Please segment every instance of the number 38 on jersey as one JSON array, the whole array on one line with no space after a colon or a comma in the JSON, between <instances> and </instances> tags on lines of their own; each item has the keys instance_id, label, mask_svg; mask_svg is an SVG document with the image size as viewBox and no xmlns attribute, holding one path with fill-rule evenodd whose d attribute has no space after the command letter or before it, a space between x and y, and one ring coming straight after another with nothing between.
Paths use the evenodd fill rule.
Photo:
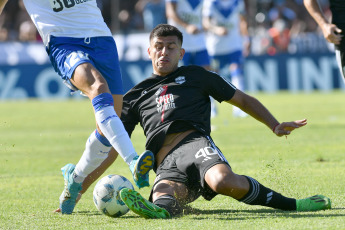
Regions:
<instances>
[{"instance_id":1,"label":"number 38 on jersey","mask_svg":"<svg viewBox=\"0 0 345 230\"><path fill-rule=\"evenodd\" d=\"M73 7L77 4L79 4L92 0L50 0L50 3L52 8L54 12L59 12L63 10L65 8L69 8Z\"/></svg>"}]
</instances>

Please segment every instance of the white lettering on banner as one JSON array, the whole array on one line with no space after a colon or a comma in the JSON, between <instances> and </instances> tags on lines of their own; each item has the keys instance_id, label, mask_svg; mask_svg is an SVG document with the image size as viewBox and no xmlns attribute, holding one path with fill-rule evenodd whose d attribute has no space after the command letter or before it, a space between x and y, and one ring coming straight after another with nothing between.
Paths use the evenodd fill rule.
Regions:
<instances>
[{"instance_id":1,"label":"white lettering on banner","mask_svg":"<svg viewBox=\"0 0 345 230\"><path fill-rule=\"evenodd\" d=\"M300 78L298 73L299 69L298 60L294 58L290 58L292 59L287 60L287 70L290 70L288 71L287 72L287 81L288 87L291 92L296 92L301 89L299 87L301 84L302 79Z\"/></svg>"},{"instance_id":2,"label":"white lettering on banner","mask_svg":"<svg viewBox=\"0 0 345 230\"><path fill-rule=\"evenodd\" d=\"M148 77L151 76L152 72L152 67L151 65L147 65L147 66L143 72L139 65L132 64L134 65L128 65L128 68L126 68L126 72L128 73L129 78L131 78L131 79L134 84L135 85L142 81Z\"/></svg>"},{"instance_id":3,"label":"white lettering on banner","mask_svg":"<svg viewBox=\"0 0 345 230\"><path fill-rule=\"evenodd\" d=\"M259 91L261 87L263 91L269 92L273 92L277 91L279 87L278 84L278 72L277 61L271 60L273 59L269 59L264 62L263 67L264 65L264 70L262 69L257 61L248 60L245 65L246 80L248 84L248 90L251 91Z\"/></svg>"},{"instance_id":4,"label":"white lettering on banner","mask_svg":"<svg viewBox=\"0 0 345 230\"><path fill-rule=\"evenodd\" d=\"M302 58L300 62L302 67L301 70L303 82L303 89L308 92L311 92L315 87L323 91L326 91L331 90L332 86L331 70L330 65L327 58L320 58L318 65L314 63L311 59L307 58Z\"/></svg>"},{"instance_id":5,"label":"white lettering on banner","mask_svg":"<svg viewBox=\"0 0 345 230\"><path fill-rule=\"evenodd\" d=\"M335 57L331 56L324 56L317 59L306 57L301 58L295 57L287 58L286 61L281 61L281 63L285 64L286 73L285 74L278 68L279 61L270 59L262 60L263 64L261 65L255 60L248 60L245 64L245 75L248 91L255 92L260 91L271 92L275 92L280 89L278 84L281 79L278 77L281 75L286 76L287 80L287 89L291 92L296 92L300 90L307 92L315 90L329 91L334 89L336 85L339 85L341 89L345 89L345 84L344 84L336 63ZM337 80L334 80L334 75L336 72Z\"/></svg>"},{"instance_id":6,"label":"white lettering on banner","mask_svg":"<svg viewBox=\"0 0 345 230\"><path fill-rule=\"evenodd\" d=\"M46 68L46 69L40 72L37 77L35 83L34 88L37 95L37 97L44 98L68 98L70 90L62 83L62 81L55 71L51 68ZM51 84L54 83L58 85L58 89L57 92L50 92L49 89L49 84Z\"/></svg>"},{"instance_id":7,"label":"white lettering on banner","mask_svg":"<svg viewBox=\"0 0 345 230\"><path fill-rule=\"evenodd\" d=\"M22 88L16 87L16 85L20 77L20 71L16 69L11 69L8 73L6 77L0 70L0 99L20 99L27 98L28 96L26 91Z\"/></svg>"}]
</instances>

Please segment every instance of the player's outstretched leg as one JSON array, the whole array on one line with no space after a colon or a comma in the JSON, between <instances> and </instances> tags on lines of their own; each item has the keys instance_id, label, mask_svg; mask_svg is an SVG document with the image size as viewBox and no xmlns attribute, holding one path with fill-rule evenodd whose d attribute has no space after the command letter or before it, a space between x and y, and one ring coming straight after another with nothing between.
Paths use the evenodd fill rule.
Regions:
<instances>
[{"instance_id":1,"label":"player's outstretched leg","mask_svg":"<svg viewBox=\"0 0 345 230\"><path fill-rule=\"evenodd\" d=\"M299 211L315 211L322 210L331 209L331 202L330 198L326 197L322 195L317 195L303 199L296 200L296 210Z\"/></svg>"},{"instance_id":2,"label":"player's outstretched leg","mask_svg":"<svg viewBox=\"0 0 345 230\"><path fill-rule=\"evenodd\" d=\"M131 161L130 165L130 169L133 175L133 178L136 185L139 189L143 187L149 186L149 171L153 168L154 160L154 156L152 152L148 150L147 149L144 153L139 156L137 156Z\"/></svg>"},{"instance_id":3,"label":"player's outstretched leg","mask_svg":"<svg viewBox=\"0 0 345 230\"><path fill-rule=\"evenodd\" d=\"M72 164L68 164L61 168L65 183L65 187L60 197L60 205L61 213L64 214L71 214L76 204L76 201L78 197L78 195L82 188L81 183L76 183L73 178L73 174L75 167L76 166Z\"/></svg>"},{"instance_id":4,"label":"player's outstretched leg","mask_svg":"<svg viewBox=\"0 0 345 230\"><path fill-rule=\"evenodd\" d=\"M161 208L143 198L139 193L131 189L125 188L120 190L120 197L122 200L128 207L131 210L135 213L145 218L152 219L165 219L170 218L170 215L168 211L163 208Z\"/></svg>"}]
</instances>

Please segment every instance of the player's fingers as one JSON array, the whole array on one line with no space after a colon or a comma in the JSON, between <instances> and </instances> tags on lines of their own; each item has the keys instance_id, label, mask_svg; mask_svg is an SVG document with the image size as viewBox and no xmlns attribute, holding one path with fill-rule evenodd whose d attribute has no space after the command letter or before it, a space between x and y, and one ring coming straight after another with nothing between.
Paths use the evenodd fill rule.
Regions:
<instances>
[{"instance_id":1,"label":"player's fingers","mask_svg":"<svg viewBox=\"0 0 345 230\"><path fill-rule=\"evenodd\" d=\"M306 125L307 123L307 119L304 119L300 120L294 121L294 124L298 125L299 127L302 126Z\"/></svg>"},{"instance_id":2,"label":"player's fingers","mask_svg":"<svg viewBox=\"0 0 345 230\"><path fill-rule=\"evenodd\" d=\"M295 129L306 125L307 124L307 120L305 119L302 120L299 120L291 122L285 122L281 123L281 130L288 131L290 132L288 133L285 134L291 134L289 133Z\"/></svg>"}]
</instances>

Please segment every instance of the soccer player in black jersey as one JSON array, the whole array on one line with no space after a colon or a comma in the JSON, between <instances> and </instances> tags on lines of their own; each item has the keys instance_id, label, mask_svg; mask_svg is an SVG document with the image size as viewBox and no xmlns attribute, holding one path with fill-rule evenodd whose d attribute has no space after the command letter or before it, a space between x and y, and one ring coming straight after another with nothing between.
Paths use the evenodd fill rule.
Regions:
<instances>
[{"instance_id":1,"label":"soccer player in black jersey","mask_svg":"<svg viewBox=\"0 0 345 230\"><path fill-rule=\"evenodd\" d=\"M289 122L278 122L264 106L256 99L240 91L216 73L210 72L199 66L186 66L178 67L178 63L184 54L182 33L175 26L160 24L150 33L150 46L148 51L153 67L153 75L135 86L125 94L121 119L130 136L138 122L143 127L146 138L146 148L152 151L155 156L154 170L157 175L149 201L145 199L136 191L124 188L120 192L120 197L132 211L146 218L168 218L181 214L185 204L190 203L202 195L206 200L210 200L218 194L225 195L250 205L260 205L285 210L310 211L322 210L331 208L330 198L320 195L298 200L286 197L264 186L252 177L235 174L228 162L210 136L210 95L220 102L224 101L238 107L268 127L278 136L288 135L295 129L307 124L306 119ZM87 188L97 176L89 177L84 181L83 189ZM104 170L105 166L100 171Z\"/></svg>"},{"instance_id":2,"label":"soccer player in black jersey","mask_svg":"<svg viewBox=\"0 0 345 230\"><path fill-rule=\"evenodd\" d=\"M304 0L304 4L306 8L310 14L314 19L320 27L326 40L331 43L335 44L335 53L338 66L344 81L345 81L345 40L343 37L345 33L345 0L329 0L330 4L330 9L332 13L332 22L330 22L325 16L317 0Z\"/></svg>"},{"instance_id":3,"label":"soccer player in black jersey","mask_svg":"<svg viewBox=\"0 0 345 230\"><path fill-rule=\"evenodd\" d=\"M160 24L150 33L150 46L148 51L153 67L153 75L135 86L124 97L123 111L121 118L129 135L138 123L142 126L147 139L146 148L151 150L155 155L155 163L154 170L157 175L150 198L153 204L142 197L136 191L124 189L119 193L121 197L131 210L146 218L167 218L166 209L171 217L181 213L183 205L203 196L206 200L210 200L218 194L227 195L239 201L252 205L261 205L284 210L306 211L327 209L331 207L330 199L321 195L299 200L288 198L262 185L254 179L248 176L235 174L225 158L210 136L210 95L220 102L224 101L238 107L271 129L278 136L288 135L295 129L307 124L306 119L289 122L278 122L264 106L256 99L237 89L230 83L217 74L196 66L186 66L178 67L178 62L184 55L182 44L183 38L181 32L171 25Z\"/></svg>"}]
</instances>

